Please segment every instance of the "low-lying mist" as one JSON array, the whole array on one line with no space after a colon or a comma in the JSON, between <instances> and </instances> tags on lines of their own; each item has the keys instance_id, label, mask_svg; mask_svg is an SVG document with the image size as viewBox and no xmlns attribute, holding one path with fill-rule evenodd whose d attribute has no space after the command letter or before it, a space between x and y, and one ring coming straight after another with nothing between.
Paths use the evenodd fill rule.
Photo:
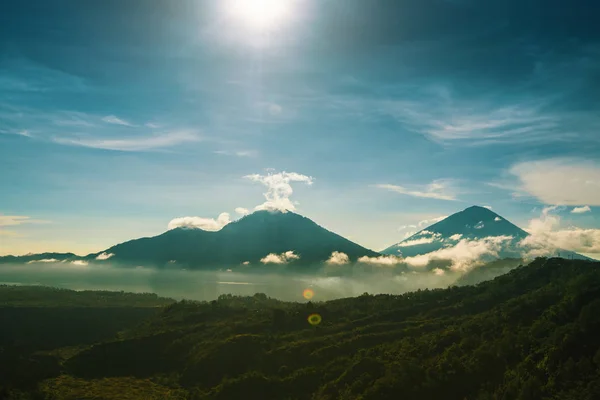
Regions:
<instances>
[{"instance_id":1,"label":"low-lying mist","mask_svg":"<svg viewBox=\"0 0 600 400\"><path fill-rule=\"evenodd\" d=\"M366 292L373 294L383 293L398 294L425 288L444 288L455 283L463 274L448 270L442 273L438 270L434 271L402 271L386 268L373 268L366 270L357 266L347 266L344 276L332 276L331 272L324 269L309 275L280 270L273 272L250 273L231 271L195 271L175 269L165 270L150 268L123 268L115 265L103 264L80 265L60 263L9 264L0 266L0 284L41 285L80 290L102 290L136 292L152 292L162 296L178 299L212 300L223 294L250 295L257 293L264 293L271 297L288 301L305 301L302 294L305 289L310 288L314 293L313 301L321 301L360 295Z\"/></svg>"}]
</instances>

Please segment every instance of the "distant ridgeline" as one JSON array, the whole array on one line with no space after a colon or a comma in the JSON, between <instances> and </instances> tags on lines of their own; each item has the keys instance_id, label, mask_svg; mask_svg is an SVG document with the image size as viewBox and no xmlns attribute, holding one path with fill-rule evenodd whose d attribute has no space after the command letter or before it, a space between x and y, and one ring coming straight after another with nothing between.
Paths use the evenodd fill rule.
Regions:
<instances>
[{"instance_id":1,"label":"distant ridgeline","mask_svg":"<svg viewBox=\"0 0 600 400\"><path fill-rule=\"evenodd\" d=\"M52 326L51 320L26 308L20 308L22 318L4 321L1 332L19 330L20 335L0 344L0 398L25 399L218 399L294 399L317 400L348 399L382 400L463 399L550 399L573 400L600 399L600 263L580 260L539 259L495 279L472 286L414 292L401 295L365 295L320 303L286 303L259 294L249 297L223 295L211 302L183 301L164 306L143 321L127 324L119 334L106 335L90 347L88 329L78 329L72 322L62 335L69 337L68 347L48 347L47 342L60 344L58 330L49 330L45 344L42 326ZM64 324L59 307L52 317ZM48 292L48 303L53 304L53 294ZM114 308L115 316L124 308Z\"/></svg>"},{"instance_id":2,"label":"distant ridgeline","mask_svg":"<svg viewBox=\"0 0 600 400\"><path fill-rule=\"evenodd\" d=\"M256 271L267 263L272 267L277 264L284 265L297 272L310 272L321 267L336 252L343 255L345 262L356 263L360 257L377 257L384 255L411 257L436 251L456 245L461 240L483 240L487 238L503 238L502 247L496 255L487 257L484 261L489 261L495 258L521 258L529 250L518 243L529 234L487 208L474 206L451 216L378 253L365 248L323 228L307 218L291 212L258 211L227 225L217 232L211 232L196 228L176 228L157 236L131 240L114 246L100 252L81 257L68 253L47 253L35 255L0 257L0 263L41 263L45 262L106 263L123 266L201 269L205 270L230 268L236 270ZM576 253L564 251L562 257L586 259Z\"/></svg>"}]
</instances>

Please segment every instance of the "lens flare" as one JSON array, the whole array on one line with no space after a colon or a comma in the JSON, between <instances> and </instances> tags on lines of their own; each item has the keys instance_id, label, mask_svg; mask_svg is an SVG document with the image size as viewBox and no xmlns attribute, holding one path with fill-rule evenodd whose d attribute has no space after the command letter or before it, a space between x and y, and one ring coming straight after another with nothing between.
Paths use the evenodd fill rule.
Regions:
<instances>
[{"instance_id":1,"label":"lens flare","mask_svg":"<svg viewBox=\"0 0 600 400\"><path fill-rule=\"evenodd\" d=\"M308 300L311 300L314 296L314 291L311 289L305 289L303 292L303 297Z\"/></svg>"},{"instance_id":2,"label":"lens flare","mask_svg":"<svg viewBox=\"0 0 600 400\"><path fill-rule=\"evenodd\" d=\"M321 323L322 319L322 317L318 314L314 313L314 314L309 315L308 319L307 319L309 323L310 324L314 326L315 326Z\"/></svg>"}]
</instances>

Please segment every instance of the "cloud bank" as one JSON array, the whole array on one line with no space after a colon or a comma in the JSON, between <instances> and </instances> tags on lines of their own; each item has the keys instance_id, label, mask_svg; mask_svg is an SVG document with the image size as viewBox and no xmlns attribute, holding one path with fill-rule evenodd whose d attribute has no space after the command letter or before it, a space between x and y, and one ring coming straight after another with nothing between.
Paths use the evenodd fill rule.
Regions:
<instances>
[{"instance_id":1,"label":"cloud bank","mask_svg":"<svg viewBox=\"0 0 600 400\"><path fill-rule=\"evenodd\" d=\"M513 239L511 236L492 236L477 240L461 239L455 246L443 248L423 255L405 258L404 262L410 266L415 267L425 267L433 261L442 261L444 260L451 261L451 268L456 271L466 271L475 267L481 264L484 257L498 257L501 249Z\"/></svg>"},{"instance_id":2,"label":"cloud bank","mask_svg":"<svg viewBox=\"0 0 600 400\"><path fill-rule=\"evenodd\" d=\"M540 200L543 204L557 204L575 206L586 204L590 206L600 206L600 164L588 160L570 159L551 159L539 161L527 162L514 165L509 171L519 179L521 190Z\"/></svg>"},{"instance_id":3,"label":"cloud bank","mask_svg":"<svg viewBox=\"0 0 600 400\"><path fill-rule=\"evenodd\" d=\"M386 256L370 257L366 256L360 257L358 260L359 263L363 263L368 264L380 266L394 266L402 263L403 261L401 257L397 257L392 255Z\"/></svg>"},{"instance_id":4,"label":"cloud bank","mask_svg":"<svg viewBox=\"0 0 600 400\"><path fill-rule=\"evenodd\" d=\"M529 257L546 256L555 256L562 250L572 251L579 253L585 253L593 255L600 255L600 229L584 229L576 227L569 227L565 229L561 229L561 220L560 216L550 213L547 208L542 211L542 215L538 218L531 219L526 230L530 235L522 240L519 245L527 249Z\"/></svg>"}]
</instances>

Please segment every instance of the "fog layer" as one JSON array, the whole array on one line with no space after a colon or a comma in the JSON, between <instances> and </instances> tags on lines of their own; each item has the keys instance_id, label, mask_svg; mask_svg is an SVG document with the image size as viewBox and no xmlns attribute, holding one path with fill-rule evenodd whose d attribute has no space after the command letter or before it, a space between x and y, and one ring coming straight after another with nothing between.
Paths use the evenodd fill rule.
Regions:
<instances>
[{"instance_id":1,"label":"fog layer","mask_svg":"<svg viewBox=\"0 0 600 400\"><path fill-rule=\"evenodd\" d=\"M0 265L0 284L37 285L51 286L79 290L103 290L137 292L153 292L159 295L179 299L212 300L223 294L250 295L257 293L264 293L271 297L289 301L300 301L305 300L302 296L304 289L311 288L315 294L313 300L318 301L359 295L367 292L372 294L383 293L398 294L423 288L442 288L453 284L461 275L456 272L447 271L441 275L438 271L408 271L400 272L384 268L365 270L353 267L343 276L331 276L330 270L308 275L287 272L265 273L249 273L225 271L214 272L181 270L160 270L149 268L121 268L106 264L100 265L79 265L49 262L23 265Z\"/></svg>"}]
</instances>

